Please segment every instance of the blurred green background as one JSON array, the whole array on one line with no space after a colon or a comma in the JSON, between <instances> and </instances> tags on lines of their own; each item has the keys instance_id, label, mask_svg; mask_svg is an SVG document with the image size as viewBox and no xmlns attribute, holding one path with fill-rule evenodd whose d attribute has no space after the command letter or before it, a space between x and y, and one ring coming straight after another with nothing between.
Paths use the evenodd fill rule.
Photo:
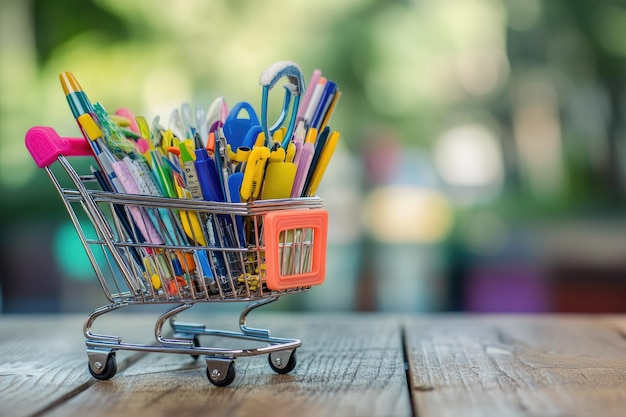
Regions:
<instances>
[{"instance_id":1,"label":"blurred green background","mask_svg":"<svg viewBox=\"0 0 626 417\"><path fill-rule=\"evenodd\" d=\"M4 0L0 2L0 193L0 287L2 312L62 312L91 310L105 301L58 196L42 170L38 170L24 146L24 134L32 125L52 125L61 135L79 136L58 80L60 71L72 71L91 99L110 109L127 107L151 120L156 114L164 118L184 102L207 106L220 95L231 105L244 99L260 107L259 73L274 61L289 60L299 63L307 81L317 67L343 92L331 124L343 137L318 192L331 216L326 283L302 295L284 298L278 308L303 310L521 312L626 312L626 217L623 210L626 173L626 5L619 0L437 0L391 1L359 0L306 2L293 0L242 1Z\"/></svg>"}]
</instances>

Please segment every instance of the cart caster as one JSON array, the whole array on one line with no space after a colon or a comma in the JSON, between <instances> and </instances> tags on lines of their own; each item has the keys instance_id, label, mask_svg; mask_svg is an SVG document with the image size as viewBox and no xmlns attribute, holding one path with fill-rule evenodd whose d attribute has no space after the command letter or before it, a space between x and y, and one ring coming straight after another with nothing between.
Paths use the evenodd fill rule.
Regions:
<instances>
[{"instance_id":1,"label":"cart caster","mask_svg":"<svg viewBox=\"0 0 626 417\"><path fill-rule=\"evenodd\" d=\"M268 361L271 368L277 373L282 374L286 374L290 372L295 368L297 361L296 354L296 350L283 350L269 353L268 357Z\"/></svg>"},{"instance_id":2,"label":"cart caster","mask_svg":"<svg viewBox=\"0 0 626 417\"><path fill-rule=\"evenodd\" d=\"M116 360L115 353L110 353L108 354L102 354L102 359L94 358L90 357L88 364L88 368L91 375L95 378L99 380L107 380L111 378L116 374L117 370L117 365ZM104 359L104 355L106 355L106 359Z\"/></svg>"},{"instance_id":3,"label":"cart caster","mask_svg":"<svg viewBox=\"0 0 626 417\"><path fill-rule=\"evenodd\" d=\"M207 358L207 376L209 381L214 385L220 387L224 387L230 385L234 381L236 374L234 363L234 360L230 359L223 359Z\"/></svg>"}]
</instances>

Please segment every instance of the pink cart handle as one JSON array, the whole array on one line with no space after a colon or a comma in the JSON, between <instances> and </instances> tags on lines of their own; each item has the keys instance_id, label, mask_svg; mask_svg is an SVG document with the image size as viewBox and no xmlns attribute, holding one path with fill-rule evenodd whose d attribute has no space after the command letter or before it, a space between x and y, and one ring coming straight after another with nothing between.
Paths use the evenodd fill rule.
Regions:
<instances>
[{"instance_id":1,"label":"pink cart handle","mask_svg":"<svg viewBox=\"0 0 626 417\"><path fill-rule=\"evenodd\" d=\"M56 161L59 155L70 156L93 156L93 152L88 142L83 138L74 138L60 137L52 127L36 126L29 129L25 136L25 144L38 167L42 168L50 165Z\"/></svg>"}]
</instances>

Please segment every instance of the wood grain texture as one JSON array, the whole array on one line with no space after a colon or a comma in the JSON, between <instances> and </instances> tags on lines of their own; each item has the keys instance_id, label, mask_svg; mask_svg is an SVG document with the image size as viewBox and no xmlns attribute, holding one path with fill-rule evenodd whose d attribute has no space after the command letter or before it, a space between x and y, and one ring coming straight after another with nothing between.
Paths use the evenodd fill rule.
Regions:
<instances>
[{"instance_id":1,"label":"wood grain texture","mask_svg":"<svg viewBox=\"0 0 626 417\"><path fill-rule=\"evenodd\" d=\"M419 417L430 416L620 416L626 415L626 338L618 329L623 329L624 318L572 316L439 316L407 319L405 337L414 405Z\"/></svg>"},{"instance_id":2,"label":"wood grain texture","mask_svg":"<svg viewBox=\"0 0 626 417\"><path fill-rule=\"evenodd\" d=\"M37 316L37 320L28 316L0 316L0 402L0 416L11 416L20 417L30 415L44 408L53 401L60 400L80 389L86 389L91 378L89 374L85 373L87 360L84 350L81 331L82 322L75 317Z\"/></svg>"},{"instance_id":3,"label":"wood grain texture","mask_svg":"<svg viewBox=\"0 0 626 417\"><path fill-rule=\"evenodd\" d=\"M0 315L0 416L20 417L36 415L70 398L87 389L96 382L88 372L84 338L82 328L86 315ZM116 312L95 322L94 330L102 333L134 338L134 340L145 343L151 341L154 330L150 321L153 317L139 314L124 314ZM118 368L123 370L143 355L139 353L124 353L118 361ZM120 320L124 321L120 329Z\"/></svg>"},{"instance_id":4,"label":"wood grain texture","mask_svg":"<svg viewBox=\"0 0 626 417\"><path fill-rule=\"evenodd\" d=\"M254 416L411 416L411 407L404 368L399 319L365 315L312 315L259 313L252 316L251 325L270 328L274 336L302 338L303 346L298 349L298 366L288 375L276 375L267 364L267 355L236 359L237 377L232 385L222 388L215 387L207 380L203 358L196 362L184 355L160 354L148 354L109 381L97 382L51 411L47 416L127 416L148 415L152 417L177 415ZM204 346L223 346L207 338L201 338ZM238 317L231 316L229 321L236 326ZM217 324L224 324L221 317Z\"/></svg>"}]
</instances>

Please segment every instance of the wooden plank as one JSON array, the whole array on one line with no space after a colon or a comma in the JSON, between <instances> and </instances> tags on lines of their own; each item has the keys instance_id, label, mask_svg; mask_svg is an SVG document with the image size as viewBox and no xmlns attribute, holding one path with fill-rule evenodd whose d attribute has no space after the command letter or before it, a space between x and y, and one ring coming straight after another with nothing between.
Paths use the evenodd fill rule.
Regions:
<instances>
[{"instance_id":1,"label":"wooden plank","mask_svg":"<svg viewBox=\"0 0 626 417\"><path fill-rule=\"evenodd\" d=\"M18 417L36 415L89 388L95 381L88 372L84 338L82 330L86 315L8 315L0 316L0 403L0 416ZM137 341L148 343L153 339L153 323L154 315L130 314L115 312L106 317L99 318L94 325L93 330L102 333L125 337L133 337ZM122 355L118 363L119 369L123 370L143 355L136 352ZM120 330L119 321L123 316L124 328Z\"/></svg>"},{"instance_id":2,"label":"wooden plank","mask_svg":"<svg viewBox=\"0 0 626 417\"><path fill-rule=\"evenodd\" d=\"M588 316L437 316L407 320L405 337L414 406L419 416L527 416L550 415L585 416L595 415L623 417L626 409L626 339L619 329L625 322L624 317L611 319Z\"/></svg>"},{"instance_id":3,"label":"wooden plank","mask_svg":"<svg viewBox=\"0 0 626 417\"><path fill-rule=\"evenodd\" d=\"M288 375L277 375L268 367L267 356L243 357L236 360L237 377L231 386L220 388L215 387L207 381L204 360L193 361L188 357L169 354L148 354L111 380L96 383L50 412L47 417L72 415L91 416L107 415L126 416L148 415L152 417L177 415L254 416L410 416L411 412L403 360L399 320L367 315L319 315L257 313L252 315L251 325L267 325L273 336L293 337L303 339L303 346L298 349L298 366ZM203 345L220 346L209 340L202 339ZM237 317L230 318L232 325L237 325Z\"/></svg>"},{"instance_id":4,"label":"wooden plank","mask_svg":"<svg viewBox=\"0 0 626 417\"><path fill-rule=\"evenodd\" d=\"M82 322L77 316L68 317L40 316L5 316L0 319L0 404L0 416L26 416L46 407L52 401L63 398L75 390L85 387L90 378L86 372L86 357L81 336Z\"/></svg>"}]
</instances>

